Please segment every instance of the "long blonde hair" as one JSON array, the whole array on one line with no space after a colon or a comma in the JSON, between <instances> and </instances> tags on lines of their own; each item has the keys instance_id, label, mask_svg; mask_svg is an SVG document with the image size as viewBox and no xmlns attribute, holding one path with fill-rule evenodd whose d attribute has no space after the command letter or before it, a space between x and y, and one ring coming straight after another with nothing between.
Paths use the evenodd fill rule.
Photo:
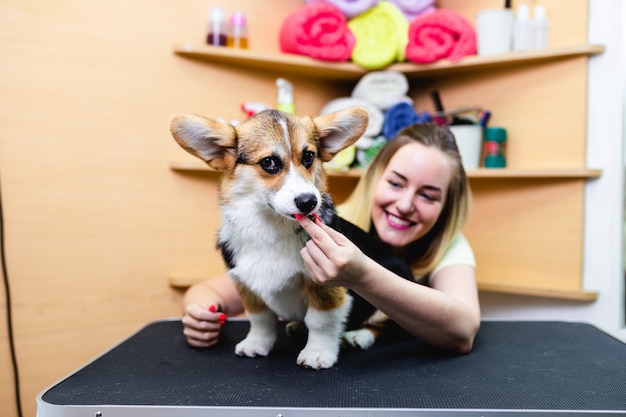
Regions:
<instances>
[{"instance_id":1,"label":"long blonde hair","mask_svg":"<svg viewBox=\"0 0 626 417\"><path fill-rule=\"evenodd\" d=\"M407 247L407 260L410 264L417 278L432 272L440 261L455 235L462 230L468 217L471 203L471 194L467 178L454 136L448 128L429 123L425 124L420 123L406 127L383 147L372 161L347 200L338 207L339 214L356 225L369 232L371 228L371 211L374 190L384 171L395 153L406 144L417 142L429 147L434 147L444 153L450 159L452 174L443 209L433 228L424 236Z\"/></svg>"}]
</instances>

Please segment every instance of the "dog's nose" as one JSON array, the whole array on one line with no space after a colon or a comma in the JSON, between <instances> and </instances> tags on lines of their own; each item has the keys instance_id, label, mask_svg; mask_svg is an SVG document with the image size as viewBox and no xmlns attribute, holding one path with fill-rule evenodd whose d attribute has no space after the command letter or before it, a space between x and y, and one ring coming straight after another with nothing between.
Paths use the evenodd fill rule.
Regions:
<instances>
[{"instance_id":1,"label":"dog's nose","mask_svg":"<svg viewBox=\"0 0 626 417\"><path fill-rule=\"evenodd\" d=\"M317 203L317 197L313 194L304 194L297 196L294 200L296 207L304 214L309 214L316 207Z\"/></svg>"}]
</instances>

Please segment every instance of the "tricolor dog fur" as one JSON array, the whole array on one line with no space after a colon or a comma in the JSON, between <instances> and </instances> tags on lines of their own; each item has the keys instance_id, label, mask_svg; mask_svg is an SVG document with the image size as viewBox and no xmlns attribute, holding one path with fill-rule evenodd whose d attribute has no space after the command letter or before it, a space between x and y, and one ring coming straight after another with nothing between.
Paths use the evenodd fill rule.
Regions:
<instances>
[{"instance_id":1,"label":"tricolor dog fur","mask_svg":"<svg viewBox=\"0 0 626 417\"><path fill-rule=\"evenodd\" d=\"M227 265L229 274L236 284L250 323L249 334L234 348L238 356L268 356L277 338L276 322L278 318L304 323L308 330L308 339L296 362L307 368L319 369L332 367L337 361L345 324L351 308L352 298L345 288L318 285L311 280L300 254L309 237L296 220L297 215L308 216L318 215L324 223L330 224L336 216L334 205L328 193L323 164L360 138L367 127L368 112L360 108L352 108L318 117L301 117L274 110L265 110L234 126L196 115L175 115L170 122L171 134L183 148L223 174L219 193L222 218L217 244Z\"/></svg>"}]
</instances>

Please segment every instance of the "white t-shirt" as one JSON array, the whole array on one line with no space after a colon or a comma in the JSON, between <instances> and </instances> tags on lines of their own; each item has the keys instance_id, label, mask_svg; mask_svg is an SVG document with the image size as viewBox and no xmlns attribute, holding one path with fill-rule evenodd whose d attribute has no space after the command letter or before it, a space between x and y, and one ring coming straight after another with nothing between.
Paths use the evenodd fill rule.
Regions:
<instances>
[{"instance_id":1,"label":"white t-shirt","mask_svg":"<svg viewBox=\"0 0 626 417\"><path fill-rule=\"evenodd\" d=\"M417 279L418 282L425 282L430 283L430 277L438 271L450 265L468 265L474 268L476 267L475 257L472 249L468 241L462 233L458 233L452 240L442 259L437 265L432 272L423 277Z\"/></svg>"}]
</instances>

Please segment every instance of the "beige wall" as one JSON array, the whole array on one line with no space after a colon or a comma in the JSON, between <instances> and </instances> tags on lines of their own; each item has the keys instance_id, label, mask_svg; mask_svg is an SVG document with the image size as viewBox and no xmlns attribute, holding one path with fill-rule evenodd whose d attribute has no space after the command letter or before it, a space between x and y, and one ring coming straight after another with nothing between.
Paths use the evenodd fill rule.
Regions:
<instances>
[{"instance_id":1,"label":"beige wall","mask_svg":"<svg viewBox=\"0 0 626 417\"><path fill-rule=\"evenodd\" d=\"M275 103L274 78L279 75L207 64L182 58L172 53L172 44L184 41L202 43L208 8L219 1L113 0L1 0L0 11L0 176L5 225L6 251L25 416L35 416L35 394L82 365L150 321L179 314L180 295L168 287L166 277L172 270L193 268L215 272L223 270L220 257L213 251L215 231L219 223L215 194L215 178L170 172L169 161L185 155L170 138L167 123L172 113L187 112L241 119L240 105L243 100ZM259 51L277 51L277 28L287 13L300 7L302 0L233 0L221 3L229 10L240 8L248 13L251 47ZM313 114L332 96L344 94L351 86L321 85L289 75L297 85L296 107L299 114ZM0 416L15 416L6 328L5 297L0 295ZM574 25L565 26L555 39L558 44L565 44ZM472 2L472 7L501 5L501 1ZM579 31L573 35L573 44L585 42ZM551 0L563 9L563 0ZM450 106L459 105L451 94ZM460 3L448 0L443 5Z\"/></svg>"},{"instance_id":2,"label":"beige wall","mask_svg":"<svg viewBox=\"0 0 626 417\"><path fill-rule=\"evenodd\" d=\"M214 197L205 179L172 173L167 164L180 150L168 134L168 119L175 112L217 113L228 118L241 117L240 100L273 101L276 94L270 83L257 83L256 78L273 79L269 74L243 78L234 71L228 76L217 77L217 69L173 55L172 44L182 41L202 42L209 1L123 0L93 0L5 1L0 2L0 176L6 235L6 252L11 289L24 415L35 416L35 394L150 321L180 314L179 296L167 286L167 271L198 264L205 269L222 270L221 260L212 253L215 228L219 222ZM273 33L259 27L260 22L278 21L297 3L287 0L273 0L271 9L266 2L228 2L243 5L250 14L251 43L256 47L277 48ZM16 416L6 332L5 299L2 291L0 310L0 416Z\"/></svg>"}]
</instances>

